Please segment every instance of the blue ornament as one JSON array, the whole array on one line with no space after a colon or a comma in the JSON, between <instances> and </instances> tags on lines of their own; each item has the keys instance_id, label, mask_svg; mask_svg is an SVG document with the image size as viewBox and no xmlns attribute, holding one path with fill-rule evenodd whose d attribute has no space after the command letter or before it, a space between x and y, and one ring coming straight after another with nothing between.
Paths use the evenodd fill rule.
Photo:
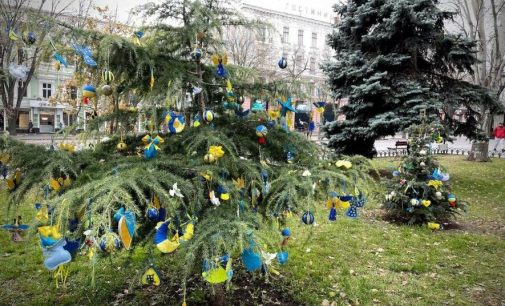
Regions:
<instances>
[{"instance_id":1,"label":"blue ornament","mask_svg":"<svg viewBox=\"0 0 505 306\"><path fill-rule=\"evenodd\" d=\"M262 264L261 258L259 254L254 252L252 248L246 248L242 253L241 258L242 256L242 261L247 271L252 272L257 270L261 268Z\"/></svg>"},{"instance_id":2,"label":"blue ornament","mask_svg":"<svg viewBox=\"0 0 505 306\"><path fill-rule=\"evenodd\" d=\"M336 221L337 212L335 207L333 206L330 210L329 217L328 217L330 221Z\"/></svg>"},{"instance_id":3,"label":"blue ornament","mask_svg":"<svg viewBox=\"0 0 505 306\"><path fill-rule=\"evenodd\" d=\"M282 236L286 237L290 237L291 235L291 230L288 228L284 228L281 233L282 235Z\"/></svg>"},{"instance_id":4,"label":"blue ornament","mask_svg":"<svg viewBox=\"0 0 505 306\"><path fill-rule=\"evenodd\" d=\"M287 61L285 57L281 57L278 62L278 64L279 68L284 69L287 67Z\"/></svg>"},{"instance_id":5,"label":"blue ornament","mask_svg":"<svg viewBox=\"0 0 505 306\"><path fill-rule=\"evenodd\" d=\"M350 217L348 218L353 218L353 219L357 218L358 215L356 206L352 206L352 204L348 209L346 213L346 216Z\"/></svg>"},{"instance_id":6,"label":"blue ornament","mask_svg":"<svg viewBox=\"0 0 505 306\"><path fill-rule=\"evenodd\" d=\"M147 218L152 221L157 221L159 218L159 210L157 208L153 207L147 209Z\"/></svg>"},{"instance_id":7,"label":"blue ornament","mask_svg":"<svg viewBox=\"0 0 505 306\"><path fill-rule=\"evenodd\" d=\"M309 225L313 224L315 219L314 216L311 211L306 211L302 216L302 220L305 224Z\"/></svg>"},{"instance_id":8,"label":"blue ornament","mask_svg":"<svg viewBox=\"0 0 505 306\"><path fill-rule=\"evenodd\" d=\"M284 251L282 251L277 254L277 256L278 262L282 265L286 264L288 260L288 252Z\"/></svg>"},{"instance_id":9,"label":"blue ornament","mask_svg":"<svg viewBox=\"0 0 505 306\"><path fill-rule=\"evenodd\" d=\"M196 48L191 52L191 56L193 60L198 61L200 60L202 55L202 51L201 48Z\"/></svg>"}]
</instances>

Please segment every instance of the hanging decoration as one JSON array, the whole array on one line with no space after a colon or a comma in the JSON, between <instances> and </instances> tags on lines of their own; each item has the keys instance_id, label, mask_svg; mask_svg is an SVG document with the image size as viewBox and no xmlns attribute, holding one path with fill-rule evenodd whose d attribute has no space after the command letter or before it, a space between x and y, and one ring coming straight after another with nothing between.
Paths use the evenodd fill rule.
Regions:
<instances>
[{"instance_id":1,"label":"hanging decoration","mask_svg":"<svg viewBox=\"0 0 505 306\"><path fill-rule=\"evenodd\" d=\"M66 242L62 235L59 231L59 227L56 225L52 225L50 226L42 226L38 228L39 237L43 250L44 262L44 266L50 271L56 270L59 267L71 261L72 258L70 253L64 249Z\"/></svg>"},{"instance_id":2,"label":"hanging decoration","mask_svg":"<svg viewBox=\"0 0 505 306\"><path fill-rule=\"evenodd\" d=\"M144 32L139 30L140 31L135 31L132 36L132 39L133 43L137 45L137 46L141 46L142 44L140 39L142 39L145 33Z\"/></svg>"},{"instance_id":3,"label":"hanging decoration","mask_svg":"<svg viewBox=\"0 0 505 306\"><path fill-rule=\"evenodd\" d=\"M302 222L307 225L311 225L313 224L315 219L313 213L310 211L306 211L302 216Z\"/></svg>"},{"instance_id":4,"label":"hanging decoration","mask_svg":"<svg viewBox=\"0 0 505 306\"><path fill-rule=\"evenodd\" d=\"M278 62L278 64L279 68L284 69L287 67L288 63L287 64L287 60L284 56L280 58Z\"/></svg>"},{"instance_id":5,"label":"hanging decoration","mask_svg":"<svg viewBox=\"0 0 505 306\"><path fill-rule=\"evenodd\" d=\"M203 268L202 277L208 282L212 284L217 284L222 283L226 281L230 281L233 275L232 264L232 259L227 255L218 258L213 262L211 263L207 260L204 261Z\"/></svg>"},{"instance_id":6,"label":"hanging decoration","mask_svg":"<svg viewBox=\"0 0 505 306\"><path fill-rule=\"evenodd\" d=\"M68 66L68 64L66 60L62 55L55 51L54 50L53 59L55 59L56 60L58 64L63 65L67 68ZM58 68L57 70L59 70Z\"/></svg>"},{"instance_id":7,"label":"hanging decoration","mask_svg":"<svg viewBox=\"0 0 505 306\"><path fill-rule=\"evenodd\" d=\"M115 77L112 71L111 71L107 68L102 71L102 82L109 84L113 82L115 78Z\"/></svg>"},{"instance_id":8,"label":"hanging decoration","mask_svg":"<svg viewBox=\"0 0 505 306\"><path fill-rule=\"evenodd\" d=\"M227 65L228 59L226 54L216 54L216 53L211 56L211 60L214 65L217 65L217 69L216 74L219 77L223 78L227 78L228 74L227 70L224 67L224 65Z\"/></svg>"},{"instance_id":9,"label":"hanging decoration","mask_svg":"<svg viewBox=\"0 0 505 306\"><path fill-rule=\"evenodd\" d=\"M292 99L290 96L287 100L283 101L279 99L276 99L276 101L280 104L281 108L280 112L281 116L286 117L287 113L290 112L295 113L296 111L294 107L292 105Z\"/></svg>"},{"instance_id":10,"label":"hanging decoration","mask_svg":"<svg viewBox=\"0 0 505 306\"><path fill-rule=\"evenodd\" d=\"M157 156L158 152L158 151L162 150L158 146L158 145L163 143L164 141L159 135L154 138L153 138L149 135L145 135L142 139L143 142L145 146L144 149L144 157L148 160L152 159Z\"/></svg>"},{"instance_id":11,"label":"hanging decoration","mask_svg":"<svg viewBox=\"0 0 505 306\"><path fill-rule=\"evenodd\" d=\"M149 84L151 92L153 88L155 83L154 72L154 70L151 66L150 73L150 82Z\"/></svg>"},{"instance_id":12,"label":"hanging decoration","mask_svg":"<svg viewBox=\"0 0 505 306\"><path fill-rule=\"evenodd\" d=\"M204 121L207 123L211 123L214 119L214 114L212 110L205 110L203 114Z\"/></svg>"},{"instance_id":13,"label":"hanging decoration","mask_svg":"<svg viewBox=\"0 0 505 306\"><path fill-rule=\"evenodd\" d=\"M244 249L244 250L241 255L242 261L247 271L252 272L258 270L262 267L262 263L261 256L260 254L254 251L255 242L250 241L250 244L248 248Z\"/></svg>"},{"instance_id":14,"label":"hanging decoration","mask_svg":"<svg viewBox=\"0 0 505 306\"><path fill-rule=\"evenodd\" d=\"M154 238L154 242L157 248L163 253L171 253L175 251L179 247L180 243L179 238L179 233L177 232L171 237L169 237L169 229L170 221L166 221L164 222L160 222L156 227L156 232Z\"/></svg>"},{"instance_id":15,"label":"hanging decoration","mask_svg":"<svg viewBox=\"0 0 505 306\"><path fill-rule=\"evenodd\" d=\"M265 106L263 102L259 100L254 100L256 101L252 104L251 109L252 112L260 112L265 111Z\"/></svg>"},{"instance_id":16,"label":"hanging decoration","mask_svg":"<svg viewBox=\"0 0 505 306\"><path fill-rule=\"evenodd\" d=\"M185 126L185 119L183 114L178 115L170 110L165 116L165 123L169 132L172 134L176 134L181 132L184 130Z\"/></svg>"},{"instance_id":17,"label":"hanging decoration","mask_svg":"<svg viewBox=\"0 0 505 306\"><path fill-rule=\"evenodd\" d=\"M96 67L97 65L96 61L93 58L91 49L87 46L78 44L74 42L70 44L77 54L81 56L85 64L86 64L91 67Z\"/></svg>"},{"instance_id":18,"label":"hanging decoration","mask_svg":"<svg viewBox=\"0 0 505 306\"><path fill-rule=\"evenodd\" d=\"M268 130L266 126L262 125L258 125L256 128L256 135L258 138L258 143L261 145L265 145L266 143L266 137L268 133Z\"/></svg>"},{"instance_id":19,"label":"hanging decoration","mask_svg":"<svg viewBox=\"0 0 505 306\"><path fill-rule=\"evenodd\" d=\"M120 240L116 234L112 232L107 233L101 237L99 246L101 251L107 253L112 253L119 249L121 244Z\"/></svg>"},{"instance_id":20,"label":"hanging decoration","mask_svg":"<svg viewBox=\"0 0 505 306\"><path fill-rule=\"evenodd\" d=\"M135 215L131 210L127 210L123 207L121 207L114 216L114 218L118 223L118 231L120 239L123 245L126 250L130 250L132 242L135 232L135 225L136 221L135 219Z\"/></svg>"},{"instance_id":21,"label":"hanging decoration","mask_svg":"<svg viewBox=\"0 0 505 306\"><path fill-rule=\"evenodd\" d=\"M15 30L10 29L9 31L9 35L8 35L10 40L14 41L18 41L19 40L19 36L13 31Z\"/></svg>"},{"instance_id":22,"label":"hanging decoration","mask_svg":"<svg viewBox=\"0 0 505 306\"><path fill-rule=\"evenodd\" d=\"M26 45L33 45L35 43L37 39L35 33L34 33L30 31L25 31L23 35L23 41L24 41Z\"/></svg>"},{"instance_id":23,"label":"hanging decoration","mask_svg":"<svg viewBox=\"0 0 505 306\"><path fill-rule=\"evenodd\" d=\"M82 89L82 93L83 97L88 98L88 99L96 97L96 88L90 84L86 84Z\"/></svg>"},{"instance_id":24,"label":"hanging decoration","mask_svg":"<svg viewBox=\"0 0 505 306\"><path fill-rule=\"evenodd\" d=\"M10 62L8 69L11 76L17 80L26 81L28 76L29 68L22 64L19 65L14 62Z\"/></svg>"},{"instance_id":25,"label":"hanging decoration","mask_svg":"<svg viewBox=\"0 0 505 306\"><path fill-rule=\"evenodd\" d=\"M141 284L144 285L151 286L149 285L159 286L161 283L161 275L152 263L150 265L141 276Z\"/></svg>"},{"instance_id":26,"label":"hanging decoration","mask_svg":"<svg viewBox=\"0 0 505 306\"><path fill-rule=\"evenodd\" d=\"M6 178L6 182L7 188L11 192L16 190L18 186L20 186L22 179L22 174L20 169L18 167L14 172L14 174L9 177Z\"/></svg>"},{"instance_id":27,"label":"hanging decoration","mask_svg":"<svg viewBox=\"0 0 505 306\"><path fill-rule=\"evenodd\" d=\"M17 216L14 220L14 224L10 224L2 225L3 229L8 231L11 232L11 238L13 242L18 242L23 241L22 236L21 238L21 233L29 229L29 226L21 223L21 216Z\"/></svg>"},{"instance_id":28,"label":"hanging decoration","mask_svg":"<svg viewBox=\"0 0 505 306\"><path fill-rule=\"evenodd\" d=\"M321 102L314 102L313 104L316 108L317 112L321 114L322 113L324 112L326 104L328 103L324 101L319 101Z\"/></svg>"},{"instance_id":29,"label":"hanging decoration","mask_svg":"<svg viewBox=\"0 0 505 306\"><path fill-rule=\"evenodd\" d=\"M202 56L202 49L197 47L195 47L191 53L191 56L194 61L200 61Z\"/></svg>"},{"instance_id":30,"label":"hanging decoration","mask_svg":"<svg viewBox=\"0 0 505 306\"><path fill-rule=\"evenodd\" d=\"M204 161L208 163L212 163L223 157L225 152L224 151L222 148L222 146L210 146L208 152L204 157Z\"/></svg>"}]
</instances>

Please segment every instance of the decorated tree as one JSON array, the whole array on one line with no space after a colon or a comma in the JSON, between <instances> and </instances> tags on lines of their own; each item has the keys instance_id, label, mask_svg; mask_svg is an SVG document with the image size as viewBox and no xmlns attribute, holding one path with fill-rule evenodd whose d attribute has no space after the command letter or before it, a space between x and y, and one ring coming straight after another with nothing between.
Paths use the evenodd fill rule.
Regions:
<instances>
[{"instance_id":1,"label":"decorated tree","mask_svg":"<svg viewBox=\"0 0 505 306\"><path fill-rule=\"evenodd\" d=\"M482 88L456 78L458 73L467 72L472 74L472 68L476 61L474 54L475 43L460 36L448 34L444 31L444 22L453 15L441 9L436 0L396 0L374 1L351 0L343 4L336 5L335 9L341 18L329 40L330 45L336 52L334 60L326 63L323 67L329 78L330 85L337 99L346 98L349 102L340 109L340 113L346 116L344 121L336 121L325 126L324 130L330 140L328 145L338 152L346 154L359 154L372 157L374 140L387 135L391 135L420 121L418 115L420 109L426 109L431 119L438 116L449 119L453 108L466 107L466 120L462 122L448 122L456 133L475 138L479 135L477 108L481 105L493 106L496 102L492 95Z\"/></svg>"},{"instance_id":2,"label":"decorated tree","mask_svg":"<svg viewBox=\"0 0 505 306\"><path fill-rule=\"evenodd\" d=\"M450 176L445 172L432 153L432 145L443 141L444 130L441 124L435 123L429 124L425 122L419 125L413 125L408 130L410 137L408 155L402 158L397 169L393 170L393 178L387 183L388 191L384 205L389 219L403 223L416 224L428 223L431 228L440 228L441 224L451 221L455 215L460 214L466 210L466 204L458 199L451 192L449 181Z\"/></svg>"},{"instance_id":3,"label":"decorated tree","mask_svg":"<svg viewBox=\"0 0 505 306\"><path fill-rule=\"evenodd\" d=\"M66 267L76 261L90 262L92 272L110 256L134 254L135 250L161 260L169 254L180 253L184 263L179 268L183 279L181 300L185 300L187 280L198 274L222 296L222 284L232 279L234 270L243 266L248 272L265 275L275 266L287 264L289 250L288 237L297 234L284 227L286 219L296 214L308 225L313 224L317 200L323 200L332 191L330 220L335 221L336 208L347 207L349 217L356 217L356 208L362 206L364 195L373 183L368 175L369 162L363 157L344 158L338 166L333 159L322 154L312 142L281 127L279 111L268 113L263 109L244 111L238 89L270 97L277 95L276 84L235 83L234 70L242 68L226 65L225 54L216 48L221 44L212 34L225 24L234 22L230 15L221 18L224 13L215 1L169 1L151 11L162 17L182 18L184 22L176 26L159 25L123 35L100 32L63 24L74 41L60 40L62 55L78 54L78 74L83 84L82 95L96 109L132 94L142 99L142 107L123 109L100 113L89 124L83 139L91 135L96 140L82 145L64 141L48 148L26 145L7 138L0 139L0 153L10 157L9 168L19 170L9 178L10 202L18 205L31 190L37 191L35 224L42 248L44 266L58 276L67 275ZM153 266L147 265L140 281L146 285L160 285L161 279ZM145 126L146 133L133 133L139 115L148 115ZM189 91L192 103L188 108L177 105ZM116 128L103 133L103 123L116 119ZM84 246L80 253L88 256L77 255L77 246ZM284 108L293 107L286 102Z\"/></svg>"}]
</instances>

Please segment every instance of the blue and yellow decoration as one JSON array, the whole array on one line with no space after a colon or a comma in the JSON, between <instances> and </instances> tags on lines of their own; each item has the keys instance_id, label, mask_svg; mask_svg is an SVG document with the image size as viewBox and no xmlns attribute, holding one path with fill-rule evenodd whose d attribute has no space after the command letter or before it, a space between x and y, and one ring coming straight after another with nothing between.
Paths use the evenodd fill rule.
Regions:
<instances>
[{"instance_id":1,"label":"blue and yellow decoration","mask_svg":"<svg viewBox=\"0 0 505 306\"><path fill-rule=\"evenodd\" d=\"M295 113L296 111L294 107L292 105L292 98L290 97L286 100L284 101L280 99L276 99L276 101L280 104L281 108L280 112L281 116L285 117L289 111L290 112Z\"/></svg>"},{"instance_id":2,"label":"blue and yellow decoration","mask_svg":"<svg viewBox=\"0 0 505 306\"><path fill-rule=\"evenodd\" d=\"M169 239L169 227L170 221L166 221L164 222L159 222L156 228L156 232L154 238L154 242L159 250L163 253L171 253L175 251L179 247L180 243L179 237L179 233L177 232Z\"/></svg>"},{"instance_id":3,"label":"blue and yellow decoration","mask_svg":"<svg viewBox=\"0 0 505 306\"><path fill-rule=\"evenodd\" d=\"M206 123L211 123L214 119L214 114L212 110L205 110L203 114L203 118Z\"/></svg>"},{"instance_id":4,"label":"blue and yellow decoration","mask_svg":"<svg viewBox=\"0 0 505 306\"><path fill-rule=\"evenodd\" d=\"M160 274L153 264L151 264L142 275L141 278L141 284L144 285L151 286L149 285L159 286L161 283L161 276Z\"/></svg>"},{"instance_id":5,"label":"blue and yellow decoration","mask_svg":"<svg viewBox=\"0 0 505 306\"><path fill-rule=\"evenodd\" d=\"M321 114L322 113L324 112L326 104L328 103L324 101L319 101L321 102L314 102L313 104L316 108L317 112Z\"/></svg>"},{"instance_id":6,"label":"blue and yellow decoration","mask_svg":"<svg viewBox=\"0 0 505 306\"><path fill-rule=\"evenodd\" d=\"M310 211L306 211L302 216L302 222L307 225L312 225L314 223L315 219L313 213Z\"/></svg>"},{"instance_id":7,"label":"blue and yellow decoration","mask_svg":"<svg viewBox=\"0 0 505 306\"><path fill-rule=\"evenodd\" d=\"M204 262L204 270L202 273L202 277L208 282L212 284L217 284L225 282L231 280L233 275L232 264L232 259L228 255L224 255L211 264L206 260Z\"/></svg>"},{"instance_id":8,"label":"blue and yellow decoration","mask_svg":"<svg viewBox=\"0 0 505 306\"><path fill-rule=\"evenodd\" d=\"M130 250L135 231L135 223L136 225L135 215L133 212L122 207L117 212L114 216L114 218L118 223L118 231L120 239L122 243L126 250Z\"/></svg>"},{"instance_id":9,"label":"blue and yellow decoration","mask_svg":"<svg viewBox=\"0 0 505 306\"><path fill-rule=\"evenodd\" d=\"M14 173L15 174L10 177L6 178L6 182L7 188L9 191L13 191L17 189L17 187L19 187L22 181L22 174L20 169L18 168L17 168Z\"/></svg>"},{"instance_id":10,"label":"blue and yellow decoration","mask_svg":"<svg viewBox=\"0 0 505 306\"><path fill-rule=\"evenodd\" d=\"M101 251L108 253L112 253L119 249L121 244L119 237L114 233L110 232L102 236L99 244Z\"/></svg>"},{"instance_id":11,"label":"blue and yellow decoration","mask_svg":"<svg viewBox=\"0 0 505 306\"><path fill-rule=\"evenodd\" d=\"M278 64L279 68L284 69L287 67L288 63L287 64L287 59L285 57L281 57L278 62Z\"/></svg>"},{"instance_id":12,"label":"blue and yellow decoration","mask_svg":"<svg viewBox=\"0 0 505 306\"><path fill-rule=\"evenodd\" d=\"M94 98L96 95L96 88L93 86L89 84L88 84L83 87L82 92L83 97L88 98Z\"/></svg>"},{"instance_id":13,"label":"blue and yellow decoration","mask_svg":"<svg viewBox=\"0 0 505 306\"><path fill-rule=\"evenodd\" d=\"M167 127L167 130L172 134L176 134L181 132L184 130L186 122L183 114L176 114L176 113L171 111L171 112L167 113L165 117L165 123Z\"/></svg>"},{"instance_id":14,"label":"blue and yellow decoration","mask_svg":"<svg viewBox=\"0 0 505 306\"><path fill-rule=\"evenodd\" d=\"M145 144L144 151L144 157L148 160L149 160L157 156L159 150L162 150L157 146L165 141L159 136L154 137L156 138L152 138L151 135L145 135L142 139L143 143Z\"/></svg>"}]
</instances>

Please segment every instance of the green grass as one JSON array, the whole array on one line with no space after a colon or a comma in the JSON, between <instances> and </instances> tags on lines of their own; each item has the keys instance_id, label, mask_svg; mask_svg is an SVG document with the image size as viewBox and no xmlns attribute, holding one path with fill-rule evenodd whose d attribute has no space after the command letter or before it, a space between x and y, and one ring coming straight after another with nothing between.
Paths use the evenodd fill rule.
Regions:
<instances>
[{"instance_id":1,"label":"green grass","mask_svg":"<svg viewBox=\"0 0 505 306\"><path fill-rule=\"evenodd\" d=\"M324 299L342 305L368 305L373 304L396 305L499 305L505 302L505 160L495 160L491 163L473 163L464 161L462 157L444 157L439 160L448 170L452 178L453 190L459 199L469 202L470 208L468 214L459 218L461 229L433 232L425 228L391 225L381 220L379 203L372 201L361 211L361 218L351 221L339 215L336 222L329 223L324 203L320 203L321 210L315 213L317 226L311 227L302 224L297 216L289 220L293 235L288 245L289 261L286 266L279 268L281 276L271 276L270 281L299 304L320 305ZM42 265L42 254L36 238L26 233L27 241L17 244L11 243L9 233L0 230L0 305L41 305L64 304L99 305L120 301L125 289L133 293L127 301L133 304L145 304L149 301L159 301L163 304L181 304L180 293L169 298L163 296L169 294L166 290L146 290L138 288L138 277L146 265L147 253L142 248L130 255L124 253L109 260L103 260L96 267L96 287L90 287L91 268L87 256L80 256L68 266L70 271L66 288L57 289L51 274ZM165 274L165 281L177 289L181 276L171 272L180 261L178 256L157 256L153 259ZM33 201L28 201L17 208L27 221L34 217ZM189 301L204 302L206 294L204 289L192 291ZM378 168L388 169L394 167L395 160L379 159L374 162ZM1 221L7 221L7 209L2 207ZM0 203L6 203L4 193L0 198ZM237 276L242 268L236 264Z\"/></svg>"},{"instance_id":2,"label":"green grass","mask_svg":"<svg viewBox=\"0 0 505 306\"><path fill-rule=\"evenodd\" d=\"M319 225L312 229L293 219L291 226L295 234L291 244L290 262L284 270L286 286L290 287L296 299L312 305L320 304L324 299L342 304L355 304L366 305L374 303L392 305L474 305L479 304L500 305L505 303L505 160L495 160L491 163L470 163L459 157L444 157L439 160L452 176L453 190L457 197L470 203L469 213L457 219L462 229L434 232L424 228L392 225L380 220L379 203L372 202L362 211L364 216L357 220L347 220L342 217L332 224L327 219L327 211L321 210L316 217ZM379 159L375 161L376 168L393 169L397 160Z\"/></svg>"}]
</instances>

